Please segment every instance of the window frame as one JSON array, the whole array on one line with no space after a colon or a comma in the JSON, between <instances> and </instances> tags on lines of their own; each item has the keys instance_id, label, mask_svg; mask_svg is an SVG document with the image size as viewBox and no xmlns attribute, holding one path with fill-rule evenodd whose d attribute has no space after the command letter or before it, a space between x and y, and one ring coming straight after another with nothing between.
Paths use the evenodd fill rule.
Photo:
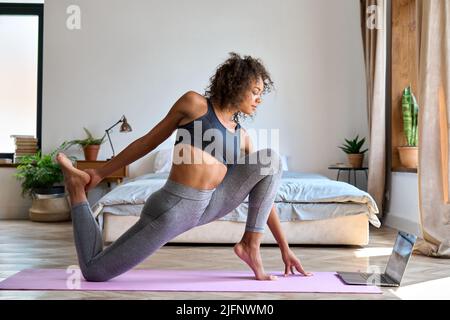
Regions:
<instances>
[{"instance_id":1,"label":"window frame","mask_svg":"<svg viewBox=\"0 0 450 320\"><path fill-rule=\"evenodd\" d=\"M37 73L37 98L36 105L37 109L36 124L36 137L38 141L38 147L40 151L42 148L42 104L43 72L43 58L44 14L44 4L32 3L0 3L0 15L16 15L20 16L27 15L38 16L38 50Z\"/></svg>"}]
</instances>

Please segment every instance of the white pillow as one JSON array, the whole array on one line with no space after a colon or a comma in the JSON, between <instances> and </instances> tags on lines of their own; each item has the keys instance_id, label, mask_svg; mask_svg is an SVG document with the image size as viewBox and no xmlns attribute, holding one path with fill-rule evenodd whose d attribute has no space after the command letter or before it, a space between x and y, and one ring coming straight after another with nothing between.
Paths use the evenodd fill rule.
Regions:
<instances>
[{"instance_id":1,"label":"white pillow","mask_svg":"<svg viewBox=\"0 0 450 320\"><path fill-rule=\"evenodd\" d=\"M287 171L289 170L288 165L288 156L284 155L280 155L280 156L282 163L282 169L283 171Z\"/></svg>"},{"instance_id":2,"label":"white pillow","mask_svg":"<svg viewBox=\"0 0 450 320\"><path fill-rule=\"evenodd\" d=\"M173 148L170 148L166 149L162 149L158 151L157 152L155 159L154 166L154 171L155 173L159 173L170 172L170 171L172 164L173 152Z\"/></svg>"}]
</instances>

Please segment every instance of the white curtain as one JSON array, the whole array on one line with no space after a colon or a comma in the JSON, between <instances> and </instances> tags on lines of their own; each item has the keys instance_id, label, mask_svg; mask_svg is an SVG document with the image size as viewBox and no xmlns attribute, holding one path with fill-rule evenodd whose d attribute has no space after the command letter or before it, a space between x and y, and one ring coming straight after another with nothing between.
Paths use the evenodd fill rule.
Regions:
<instances>
[{"instance_id":1,"label":"white curtain","mask_svg":"<svg viewBox=\"0 0 450 320\"><path fill-rule=\"evenodd\" d=\"M385 119L386 111L385 84L386 86L386 8L384 0L360 0L361 16L361 23L365 61L366 75L367 99L367 109L369 129L369 154L368 165L369 169L368 180L368 193L372 195L381 213L383 212L383 203L385 188L386 152L386 123Z\"/></svg>"},{"instance_id":2,"label":"white curtain","mask_svg":"<svg viewBox=\"0 0 450 320\"><path fill-rule=\"evenodd\" d=\"M450 0L417 0L418 33L419 53L419 83L420 87L419 98L419 191L419 201L423 239L416 244L416 252L435 257L450 257L450 213L449 190L449 127L448 123L450 102L449 72L450 40Z\"/></svg>"}]
</instances>

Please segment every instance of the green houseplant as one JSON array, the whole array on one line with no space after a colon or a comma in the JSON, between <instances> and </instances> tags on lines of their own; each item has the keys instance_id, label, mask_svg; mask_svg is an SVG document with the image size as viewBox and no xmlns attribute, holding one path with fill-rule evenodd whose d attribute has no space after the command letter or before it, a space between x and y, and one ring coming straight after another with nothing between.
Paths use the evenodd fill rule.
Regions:
<instances>
[{"instance_id":1,"label":"green houseplant","mask_svg":"<svg viewBox=\"0 0 450 320\"><path fill-rule=\"evenodd\" d=\"M64 178L60 167L54 158L56 154L67 146L66 141L57 149L51 153L43 155L40 150L36 154L23 157L17 168L15 176L21 183L23 197L30 196L32 200L32 206L29 211L29 216L32 221L64 221L70 219L70 208L65 197Z\"/></svg>"},{"instance_id":2,"label":"green houseplant","mask_svg":"<svg viewBox=\"0 0 450 320\"><path fill-rule=\"evenodd\" d=\"M31 197L35 196L35 194L50 194L54 192L60 191L64 192L64 186L57 186L57 184L63 182L63 177L62 172L58 164L53 161L51 153L43 156L39 150L36 154L23 157L17 168L17 172L15 176L17 179L22 181L22 196L24 197L27 195Z\"/></svg>"},{"instance_id":3,"label":"green houseplant","mask_svg":"<svg viewBox=\"0 0 450 320\"><path fill-rule=\"evenodd\" d=\"M352 167L358 168L362 167L363 162L364 158L364 154L369 150L367 149L361 151L361 149L365 142L365 137L360 140L359 139L359 135L357 135L355 139L351 140L347 139L344 139L346 143L338 147L342 150L347 154L349 163Z\"/></svg>"},{"instance_id":4,"label":"green houseplant","mask_svg":"<svg viewBox=\"0 0 450 320\"><path fill-rule=\"evenodd\" d=\"M418 121L419 107L415 96L414 95L410 85L403 90L402 99L402 116L403 130L404 136L406 140L406 145L398 147L399 155L402 166L409 168L417 168L418 164Z\"/></svg>"},{"instance_id":5,"label":"green houseplant","mask_svg":"<svg viewBox=\"0 0 450 320\"><path fill-rule=\"evenodd\" d=\"M98 154L101 144L103 144L105 140L106 134L106 133L100 138L94 138L90 131L88 129L84 128L83 128L86 133L87 137L84 139L76 140L72 140L68 142L67 148L73 145L78 145L82 147L84 153L85 159L89 161L93 161L97 160Z\"/></svg>"}]
</instances>

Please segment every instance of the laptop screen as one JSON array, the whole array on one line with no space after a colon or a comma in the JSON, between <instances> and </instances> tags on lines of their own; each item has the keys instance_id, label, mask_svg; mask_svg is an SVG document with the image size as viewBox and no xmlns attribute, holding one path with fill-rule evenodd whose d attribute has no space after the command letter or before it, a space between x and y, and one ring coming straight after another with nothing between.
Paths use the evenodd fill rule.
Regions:
<instances>
[{"instance_id":1,"label":"laptop screen","mask_svg":"<svg viewBox=\"0 0 450 320\"><path fill-rule=\"evenodd\" d=\"M414 244L416 240L416 236L399 231L393 250L388 262L385 272L390 278L394 280L398 283L400 283L404 273L406 269L407 264L413 250Z\"/></svg>"}]
</instances>

